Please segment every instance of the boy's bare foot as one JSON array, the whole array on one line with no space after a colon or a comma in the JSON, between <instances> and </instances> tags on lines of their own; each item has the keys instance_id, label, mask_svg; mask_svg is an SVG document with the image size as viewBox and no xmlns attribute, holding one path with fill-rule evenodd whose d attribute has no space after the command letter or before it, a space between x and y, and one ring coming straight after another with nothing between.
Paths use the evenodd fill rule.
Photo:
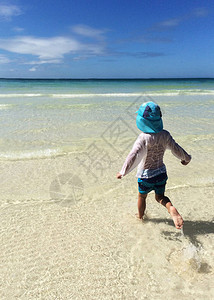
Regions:
<instances>
[{"instance_id":1,"label":"boy's bare foot","mask_svg":"<svg viewBox=\"0 0 214 300\"><path fill-rule=\"evenodd\" d=\"M175 226L177 229L181 229L183 227L183 223L184 223L183 219L180 214L179 214L177 210L174 206L170 206L170 210L169 212L174 222Z\"/></svg>"},{"instance_id":2,"label":"boy's bare foot","mask_svg":"<svg viewBox=\"0 0 214 300\"><path fill-rule=\"evenodd\" d=\"M135 218L139 220L144 221L149 219L147 214L145 214L140 218L139 214L137 212L135 215Z\"/></svg>"},{"instance_id":3,"label":"boy's bare foot","mask_svg":"<svg viewBox=\"0 0 214 300\"><path fill-rule=\"evenodd\" d=\"M137 219L142 220L143 218L144 217L140 217L138 213L136 213L135 216Z\"/></svg>"}]
</instances>

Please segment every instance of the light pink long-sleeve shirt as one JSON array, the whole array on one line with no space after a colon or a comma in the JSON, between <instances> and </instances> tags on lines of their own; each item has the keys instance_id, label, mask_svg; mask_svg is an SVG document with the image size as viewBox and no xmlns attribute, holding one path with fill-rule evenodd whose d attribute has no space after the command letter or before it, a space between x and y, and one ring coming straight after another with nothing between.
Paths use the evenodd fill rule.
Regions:
<instances>
[{"instance_id":1,"label":"light pink long-sleeve shirt","mask_svg":"<svg viewBox=\"0 0 214 300\"><path fill-rule=\"evenodd\" d=\"M170 149L173 155L182 160L188 162L191 160L191 156L180 146L177 144L168 131L163 130L158 133L141 133L136 140L130 153L129 153L121 170L120 173L123 176L127 175L130 172L138 165L137 174L137 178L149 178L160 174L166 171L165 166L163 162L163 157L166 149Z\"/></svg>"}]
</instances>

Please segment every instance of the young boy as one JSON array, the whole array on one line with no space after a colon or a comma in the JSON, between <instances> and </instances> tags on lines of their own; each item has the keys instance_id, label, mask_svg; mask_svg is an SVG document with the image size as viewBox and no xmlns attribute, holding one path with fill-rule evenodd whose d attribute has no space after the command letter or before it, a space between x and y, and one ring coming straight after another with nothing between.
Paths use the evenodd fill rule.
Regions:
<instances>
[{"instance_id":1,"label":"young boy","mask_svg":"<svg viewBox=\"0 0 214 300\"><path fill-rule=\"evenodd\" d=\"M176 143L168 131L163 130L162 114L159 106L152 101L144 103L140 106L136 120L137 127L142 131L135 142L131 151L127 157L121 171L117 174L117 178L120 179L131 171L138 165L137 175L138 179L138 187L139 191L138 198L138 215L139 219L143 218L146 207L146 198L148 193L153 190L155 191L155 199L160 203L166 207L172 218L177 229L181 229L183 225L183 219L171 202L169 198L165 194L165 187L167 179L168 179L165 166L163 160L164 153L166 149L170 149L174 156L180 159L183 165L187 165L191 161L191 156L181 147Z\"/></svg>"}]
</instances>

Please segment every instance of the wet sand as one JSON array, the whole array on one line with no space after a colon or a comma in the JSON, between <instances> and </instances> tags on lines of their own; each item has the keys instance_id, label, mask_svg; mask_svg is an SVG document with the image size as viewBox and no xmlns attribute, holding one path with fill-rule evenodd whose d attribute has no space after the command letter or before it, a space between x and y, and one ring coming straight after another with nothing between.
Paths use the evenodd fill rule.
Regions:
<instances>
[{"instance_id":1,"label":"wet sand","mask_svg":"<svg viewBox=\"0 0 214 300\"><path fill-rule=\"evenodd\" d=\"M71 156L48 159L2 162L1 181L1 240L0 249L2 266L1 268L0 299L6 299L161 299L179 297L183 299L210 299L214 297L213 283L214 277L213 266L213 239L214 233L213 202L214 190L212 184L202 182L200 187L197 183L198 178L193 178L193 172L197 166L197 162L192 161L192 168L180 166L177 160L168 155L166 160L170 176L166 193L184 218L184 235L174 227L171 219L165 208L155 202L153 192L147 198L147 215L143 223L135 218L137 207L137 185L134 173L120 181L116 179L114 171L120 166L122 160L115 163L114 168L106 170L105 175L94 177L90 174L84 175L84 168L78 168L79 162Z\"/></svg>"}]
</instances>

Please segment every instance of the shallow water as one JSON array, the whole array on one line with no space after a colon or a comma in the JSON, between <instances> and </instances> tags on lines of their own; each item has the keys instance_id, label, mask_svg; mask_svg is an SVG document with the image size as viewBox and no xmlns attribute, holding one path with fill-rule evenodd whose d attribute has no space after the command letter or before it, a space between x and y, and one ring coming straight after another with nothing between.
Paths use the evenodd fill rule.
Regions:
<instances>
[{"instance_id":1,"label":"shallow water","mask_svg":"<svg viewBox=\"0 0 214 300\"><path fill-rule=\"evenodd\" d=\"M213 139L214 85L212 80L136 81L17 81L0 81L0 116L2 125L0 131L1 189L1 241L0 249L2 262L0 288L0 299L171 299L178 296L184 299L214 299L213 282L214 278L213 269L214 202L213 154L214 146ZM166 210L155 201L153 192L148 196L146 217L143 222L136 219L137 185L134 171L120 181L115 178L139 132L135 125L135 112L141 103L153 99L159 103L163 112L164 126L193 158L189 166L184 166L168 151L165 156L168 173L167 194L184 218L183 234L175 228Z\"/></svg>"}]
</instances>

